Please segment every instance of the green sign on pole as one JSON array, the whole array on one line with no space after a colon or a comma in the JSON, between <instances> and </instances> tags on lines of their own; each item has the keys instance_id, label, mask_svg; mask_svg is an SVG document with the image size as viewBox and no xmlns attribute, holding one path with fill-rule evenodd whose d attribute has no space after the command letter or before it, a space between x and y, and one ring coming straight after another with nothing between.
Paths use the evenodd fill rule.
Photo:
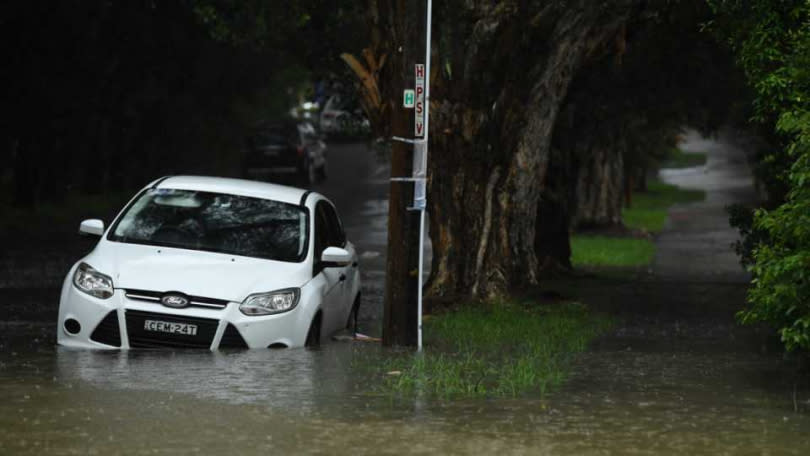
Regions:
<instances>
[{"instance_id":1,"label":"green sign on pole","mask_svg":"<svg viewBox=\"0 0 810 456\"><path fill-rule=\"evenodd\" d=\"M404 89L403 106L406 108L414 108L415 104L415 91L411 89L406 89L405 91Z\"/></svg>"}]
</instances>

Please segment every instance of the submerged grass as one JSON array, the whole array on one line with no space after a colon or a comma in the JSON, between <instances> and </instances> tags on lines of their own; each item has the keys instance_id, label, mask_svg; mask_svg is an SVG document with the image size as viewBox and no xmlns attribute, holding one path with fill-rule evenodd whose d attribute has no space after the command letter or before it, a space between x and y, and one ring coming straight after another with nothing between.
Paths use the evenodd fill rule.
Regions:
<instances>
[{"instance_id":1,"label":"submerged grass","mask_svg":"<svg viewBox=\"0 0 810 456\"><path fill-rule=\"evenodd\" d=\"M517 396L526 393L545 394L564 382L572 356L584 350L591 340L610 326L608 318L591 315L583 304L575 303L562 303L546 306L528 303L497 303L472 305L453 312L435 316L425 322L425 350L421 353L404 353L397 355L383 363L383 387L388 393L404 395L425 395L444 398L497 397Z\"/></svg>"}]
</instances>

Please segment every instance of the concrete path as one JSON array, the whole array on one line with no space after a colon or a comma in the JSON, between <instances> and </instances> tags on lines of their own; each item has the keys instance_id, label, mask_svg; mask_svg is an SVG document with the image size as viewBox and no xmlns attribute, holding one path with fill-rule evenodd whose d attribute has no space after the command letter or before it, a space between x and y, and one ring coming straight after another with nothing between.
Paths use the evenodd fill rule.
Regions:
<instances>
[{"instance_id":1,"label":"concrete path","mask_svg":"<svg viewBox=\"0 0 810 456\"><path fill-rule=\"evenodd\" d=\"M707 153L707 162L705 166L682 169L663 169L660 174L663 181L683 188L704 190L707 198L702 202L675 206L671 209L664 231L656 238L657 254L652 267L653 272L662 280L709 282L747 282L749 277L741 267L731 245L739 238L737 231L729 225L726 207L732 204L752 204L758 200L753 178L746 156L746 138L729 130L724 130L714 138L703 138L695 131L689 130L680 146L686 153Z\"/></svg>"}]
</instances>

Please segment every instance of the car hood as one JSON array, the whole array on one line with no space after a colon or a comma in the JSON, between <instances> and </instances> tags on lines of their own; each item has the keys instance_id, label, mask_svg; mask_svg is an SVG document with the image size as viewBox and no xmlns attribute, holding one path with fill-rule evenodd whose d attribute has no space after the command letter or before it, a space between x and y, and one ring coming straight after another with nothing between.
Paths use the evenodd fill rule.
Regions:
<instances>
[{"instance_id":1,"label":"car hood","mask_svg":"<svg viewBox=\"0 0 810 456\"><path fill-rule=\"evenodd\" d=\"M278 289L303 286L311 277L311 266L307 267L308 262L291 263L224 254L172 248L110 242L106 242L85 259L92 267L113 277L115 288L164 292L173 291L195 296L240 302L253 293L273 291Z\"/></svg>"}]
</instances>

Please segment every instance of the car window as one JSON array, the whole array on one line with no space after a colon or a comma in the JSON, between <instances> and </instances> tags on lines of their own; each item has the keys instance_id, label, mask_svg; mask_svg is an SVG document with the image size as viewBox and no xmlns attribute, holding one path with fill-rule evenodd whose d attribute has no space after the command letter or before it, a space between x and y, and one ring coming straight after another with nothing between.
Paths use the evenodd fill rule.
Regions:
<instances>
[{"instance_id":1,"label":"car window","mask_svg":"<svg viewBox=\"0 0 810 456\"><path fill-rule=\"evenodd\" d=\"M324 208L324 212L329 226L330 238L329 246L344 247L346 242L345 235L342 224L335 210L332 205L324 202L322 202Z\"/></svg>"},{"instance_id":2,"label":"car window","mask_svg":"<svg viewBox=\"0 0 810 456\"><path fill-rule=\"evenodd\" d=\"M156 245L194 250L208 251L291 262L301 262L305 256L307 243L307 212L299 206L266 199L216 193L169 189L149 189L139 196L114 226L108 239L117 242Z\"/></svg>"},{"instance_id":3,"label":"car window","mask_svg":"<svg viewBox=\"0 0 810 456\"><path fill-rule=\"evenodd\" d=\"M321 254L325 248L330 246L339 247L345 247L345 236L342 225L332 205L323 200L317 203L315 212L316 222L315 244L316 248L316 258L320 258Z\"/></svg>"},{"instance_id":4,"label":"car window","mask_svg":"<svg viewBox=\"0 0 810 456\"><path fill-rule=\"evenodd\" d=\"M319 202L316 206L314 217L315 219L315 256L316 260L319 260L323 251L330 245L330 234L328 218L325 212L323 202Z\"/></svg>"}]
</instances>

